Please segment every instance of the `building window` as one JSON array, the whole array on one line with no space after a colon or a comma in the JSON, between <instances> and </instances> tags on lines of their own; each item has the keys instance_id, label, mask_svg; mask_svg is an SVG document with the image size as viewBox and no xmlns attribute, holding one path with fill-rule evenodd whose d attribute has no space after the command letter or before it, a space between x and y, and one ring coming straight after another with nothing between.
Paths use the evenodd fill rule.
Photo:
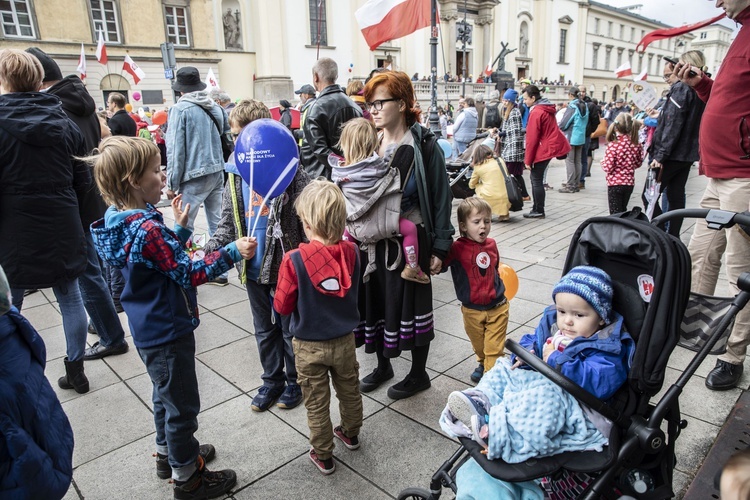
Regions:
<instances>
[{"instance_id":1,"label":"building window","mask_svg":"<svg viewBox=\"0 0 750 500\"><path fill-rule=\"evenodd\" d=\"M617 56L617 62L616 66L619 68L622 64L622 59L623 49L618 49Z\"/></svg>"},{"instance_id":2,"label":"building window","mask_svg":"<svg viewBox=\"0 0 750 500\"><path fill-rule=\"evenodd\" d=\"M707 37L707 32L701 32L700 35L700 39L706 39Z\"/></svg>"},{"instance_id":3,"label":"building window","mask_svg":"<svg viewBox=\"0 0 750 500\"><path fill-rule=\"evenodd\" d=\"M0 15L2 19L3 34L7 37L35 38L35 32L31 17L31 10L27 0L0 0Z\"/></svg>"},{"instance_id":4,"label":"building window","mask_svg":"<svg viewBox=\"0 0 750 500\"><path fill-rule=\"evenodd\" d=\"M328 46L327 35L326 6L326 0L309 0L311 44Z\"/></svg>"},{"instance_id":5,"label":"building window","mask_svg":"<svg viewBox=\"0 0 750 500\"><path fill-rule=\"evenodd\" d=\"M638 72L639 74L642 73L643 69L643 58L644 54L640 53L642 54L639 54L638 67Z\"/></svg>"},{"instance_id":6,"label":"building window","mask_svg":"<svg viewBox=\"0 0 750 500\"><path fill-rule=\"evenodd\" d=\"M567 29L560 29L560 37L559 58L558 63L566 63L566 53L567 33Z\"/></svg>"},{"instance_id":7,"label":"building window","mask_svg":"<svg viewBox=\"0 0 750 500\"><path fill-rule=\"evenodd\" d=\"M597 69L598 65L598 55L599 47L594 45L593 49L592 66L593 69Z\"/></svg>"},{"instance_id":8,"label":"building window","mask_svg":"<svg viewBox=\"0 0 750 500\"><path fill-rule=\"evenodd\" d=\"M614 22L610 21L608 23L608 28L607 35L610 39L612 37L613 23Z\"/></svg>"},{"instance_id":9,"label":"building window","mask_svg":"<svg viewBox=\"0 0 750 500\"><path fill-rule=\"evenodd\" d=\"M600 19L598 18L594 18L594 33L598 35L600 32Z\"/></svg>"},{"instance_id":10,"label":"building window","mask_svg":"<svg viewBox=\"0 0 750 500\"><path fill-rule=\"evenodd\" d=\"M631 43L635 42L635 28L633 27L631 27L630 37L630 41Z\"/></svg>"},{"instance_id":11,"label":"building window","mask_svg":"<svg viewBox=\"0 0 750 500\"><path fill-rule=\"evenodd\" d=\"M90 8L94 27L95 39L97 38L100 31L103 32L105 42L112 43L121 43L120 31L117 7L114 1L110 0L90 0Z\"/></svg>"},{"instance_id":12,"label":"building window","mask_svg":"<svg viewBox=\"0 0 750 500\"><path fill-rule=\"evenodd\" d=\"M189 46L190 44L187 17L187 9L183 7L169 6L165 6L165 22L167 33L167 40L177 46Z\"/></svg>"},{"instance_id":13,"label":"building window","mask_svg":"<svg viewBox=\"0 0 750 500\"><path fill-rule=\"evenodd\" d=\"M607 49L605 53L605 70L610 70L611 64L611 49Z\"/></svg>"},{"instance_id":14,"label":"building window","mask_svg":"<svg viewBox=\"0 0 750 500\"><path fill-rule=\"evenodd\" d=\"M620 26L620 39L623 40L625 39L624 33L625 31L625 27L622 23Z\"/></svg>"}]
</instances>

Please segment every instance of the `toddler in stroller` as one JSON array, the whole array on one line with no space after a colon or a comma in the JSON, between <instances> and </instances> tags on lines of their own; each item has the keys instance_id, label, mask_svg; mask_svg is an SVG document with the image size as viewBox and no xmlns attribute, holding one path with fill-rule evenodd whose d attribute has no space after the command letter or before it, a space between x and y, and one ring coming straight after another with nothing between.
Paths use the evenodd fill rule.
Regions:
<instances>
[{"instance_id":1,"label":"toddler in stroller","mask_svg":"<svg viewBox=\"0 0 750 500\"><path fill-rule=\"evenodd\" d=\"M509 463L518 463L533 457L549 456L563 451L600 450L606 443L612 423L585 405L579 405L573 397L537 373L525 370L511 371L524 363L518 359L513 366L506 362L498 363L475 388L451 393L440 421L445 432L453 437L461 436L471 438L485 448L489 459L499 458ZM523 347L598 398L608 400L626 381L635 346L632 338L624 329L622 316L611 310L613 290L608 273L592 266L577 266L565 275L553 289L554 305L547 308L534 334L526 334L520 342ZM474 490L480 476L468 478L466 484Z\"/></svg>"}]
</instances>

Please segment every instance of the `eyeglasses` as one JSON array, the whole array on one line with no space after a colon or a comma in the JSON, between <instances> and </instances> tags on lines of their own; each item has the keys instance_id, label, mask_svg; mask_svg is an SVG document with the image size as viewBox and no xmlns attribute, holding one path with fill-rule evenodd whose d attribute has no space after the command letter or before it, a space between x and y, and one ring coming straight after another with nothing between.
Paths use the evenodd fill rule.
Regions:
<instances>
[{"instance_id":1,"label":"eyeglasses","mask_svg":"<svg viewBox=\"0 0 750 500\"><path fill-rule=\"evenodd\" d=\"M232 133L230 134L233 139L234 140L236 141L240 134L238 133Z\"/></svg>"},{"instance_id":2,"label":"eyeglasses","mask_svg":"<svg viewBox=\"0 0 750 500\"><path fill-rule=\"evenodd\" d=\"M669 82L670 79L673 75L673 73L668 73L664 75L663 78L665 82Z\"/></svg>"},{"instance_id":3,"label":"eyeglasses","mask_svg":"<svg viewBox=\"0 0 750 500\"><path fill-rule=\"evenodd\" d=\"M399 101L401 99L395 98L388 98L390 99L375 100L377 101L370 102L366 102L365 104L368 109L369 110L373 109L377 111L378 111L382 110L383 106L384 103L389 102L395 101Z\"/></svg>"}]
</instances>

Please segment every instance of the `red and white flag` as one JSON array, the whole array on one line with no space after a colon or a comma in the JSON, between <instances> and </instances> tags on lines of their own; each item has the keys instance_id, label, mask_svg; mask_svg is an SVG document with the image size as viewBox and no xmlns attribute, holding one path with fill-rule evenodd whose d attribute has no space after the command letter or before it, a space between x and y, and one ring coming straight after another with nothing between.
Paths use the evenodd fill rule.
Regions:
<instances>
[{"instance_id":1,"label":"red and white flag","mask_svg":"<svg viewBox=\"0 0 750 500\"><path fill-rule=\"evenodd\" d=\"M100 64L106 64L108 60L106 48L103 33L100 29L98 36L98 42L96 52L96 58Z\"/></svg>"},{"instance_id":2,"label":"red and white flag","mask_svg":"<svg viewBox=\"0 0 750 500\"><path fill-rule=\"evenodd\" d=\"M484 71L485 75L490 76L492 73L492 59L490 59Z\"/></svg>"},{"instance_id":3,"label":"red and white flag","mask_svg":"<svg viewBox=\"0 0 750 500\"><path fill-rule=\"evenodd\" d=\"M615 74L616 78L622 78L626 76L631 76L633 75L630 62L629 61L625 61L622 65L615 70Z\"/></svg>"},{"instance_id":4,"label":"red and white flag","mask_svg":"<svg viewBox=\"0 0 750 500\"><path fill-rule=\"evenodd\" d=\"M132 59L129 55L126 55L124 60L123 69L127 72L133 77L135 84L138 84L140 80L144 79L146 77L145 73Z\"/></svg>"},{"instance_id":5,"label":"red and white flag","mask_svg":"<svg viewBox=\"0 0 750 500\"><path fill-rule=\"evenodd\" d=\"M431 25L431 0L369 0L355 12L356 19L370 50L374 50L384 42L406 36L420 29Z\"/></svg>"},{"instance_id":6,"label":"red and white flag","mask_svg":"<svg viewBox=\"0 0 750 500\"><path fill-rule=\"evenodd\" d=\"M634 77L634 81L646 81L648 77L647 70L643 70L640 74Z\"/></svg>"},{"instance_id":7,"label":"red and white flag","mask_svg":"<svg viewBox=\"0 0 750 500\"><path fill-rule=\"evenodd\" d=\"M80 77L83 81L86 77L86 66L85 51L83 43L81 43L81 51L77 68L77 70L80 74Z\"/></svg>"},{"instance_id":8,"label":"red and white flag","mask_svg":"<svg viewBox=\"0 0 750 500\"><path fill-rule=\"evenodd\" d=\"M207 86L207 90L210 90L214 88L219 88L219 84L217 79L211 68L209 68L205 81L205 82Z\"/></svg>"}]
</instances>

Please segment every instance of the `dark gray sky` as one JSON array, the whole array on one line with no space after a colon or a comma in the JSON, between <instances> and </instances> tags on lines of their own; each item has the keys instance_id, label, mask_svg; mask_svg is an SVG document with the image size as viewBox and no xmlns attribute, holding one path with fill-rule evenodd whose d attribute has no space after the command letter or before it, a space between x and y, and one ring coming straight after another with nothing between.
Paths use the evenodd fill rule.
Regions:
<instances>
[{"instance_id":1,"label":"dark gray sky","mask_svg":"<svg viewBox=\"0 0 750 500\"><path fill-rule=\"evenodd\" d=\"M721 13L722 9L715 7L716 1L700 0L597 0L603 3L618 7L624 7L638 4L642 4L642 8L632 11L649 18L655 19L671 26L679 26L685 24L690 24L711 18ZM721 23L732 28L737 27L733 21L724 19Z\"/></svg>"}]
</instances>

